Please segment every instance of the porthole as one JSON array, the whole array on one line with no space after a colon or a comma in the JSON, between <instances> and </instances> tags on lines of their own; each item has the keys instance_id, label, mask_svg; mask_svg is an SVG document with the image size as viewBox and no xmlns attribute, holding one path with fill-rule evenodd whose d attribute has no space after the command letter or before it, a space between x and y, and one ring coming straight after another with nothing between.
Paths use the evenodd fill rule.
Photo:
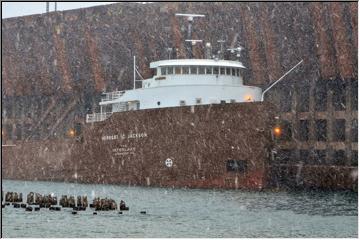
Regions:
<instances>
[{"instance_id":1,"label":"porthole","mask_svg":"<svg viewBox=\"0 0 360 240\"><path fill-rule=\"evenodd\" d=\"M159 107L161 103L160 102L159 100L157 103L157 104Z\"/></svg>"}]
</instances>

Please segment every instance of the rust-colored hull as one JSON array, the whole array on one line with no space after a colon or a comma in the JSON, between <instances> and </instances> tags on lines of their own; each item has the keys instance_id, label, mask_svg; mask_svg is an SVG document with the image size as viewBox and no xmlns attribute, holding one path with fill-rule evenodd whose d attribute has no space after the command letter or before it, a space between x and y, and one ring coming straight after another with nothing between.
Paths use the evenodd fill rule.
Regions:
<instances>
[{"instance_id":1,"label":"rust-colored hull","mask_svg":"<svg viewBox=\"0 0 360 240\"><path fill-rule=\"evenodd\" d=\"M23 143L14 147L7 147L3 149L3 177L15 179L74 181L89 183L103 183L173 187L208 188L230 188L263 189L267 184L268 151L271 147L271 140L270 131L274 119L272 107L266 103L241 103L158 109L116 113L105 121L86 125L82 130L81 141L69 140L64 141L30 142ZM240 160L246 162L246 169L231 171L227 168L227 160ZM171 159L172 163L171 167L166 166L165 159Z\"/></svg>"},{"instance_id":2,"label":"rust-colored hull","mask_svg":"<svg viewBox=\"0 0 360 240\"><path fill-rule=\"evenodd\" d=\"M15 146L2 147L2 177L8 179L63 181L89 183L123 184L130 185L172 187L242 189L261 189L274 186L295 188L302 187L308 188L351 189L357 191L357 169L343 166L316 166L269 163L269 150L273 147L270 132L274 123L274 107L267 103L242 103L238 104L211 105L147 110L116 113L105 121L85 125L80 136L81 140L71 139L40 141L17 142ZM228 160L246 160L247 166L246 171L228 171L226 164ZM167 159L171 159L173 164L170 168L164 164Z\"/></svg>"}]
</instances>

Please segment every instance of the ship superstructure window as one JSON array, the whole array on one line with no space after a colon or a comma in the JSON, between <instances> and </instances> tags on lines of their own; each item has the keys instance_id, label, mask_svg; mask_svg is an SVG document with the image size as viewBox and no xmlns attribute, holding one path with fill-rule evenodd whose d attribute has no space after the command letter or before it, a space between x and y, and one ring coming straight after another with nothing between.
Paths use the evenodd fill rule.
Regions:
<instances>
[{"instance_id":1,"label":"ship superstructure window","mask_svg":"<svg viewBox=\"0 0 360 240\"><path fill-rule=\"evenodd\" d=\"M190 73L193 74L197 74L197 67L192 66L191 68L190 66Z\"/></svg>"},{"instance_id":2,"label":"ship superstructure window","mask_svg":"<svg viewBox=\"0 0 360 240\"><path fill-rule=\"evenodd\" d=\"M205 74L205 67L199 67L198 72L198 74Z\"/></svg>"},{"instance_id":3,"label":"ship superstructure window","mask_svg":"<svg viewBox=\"0 0 360 240\"><path fill-rule=\"evenodd\" d=\"M235 99L231 99L230 102L231 103L236 103L236 100Z\"/></svg>"},{"instance_id":4,"label":"ship superstructure window","mask_svg":"<svg viewBox=\"0 0 360 240\"><path fill-rule=\"evenodd\" d=\"M189 67L185 66L183 67L182 68L182 74L189 74Z\"/></svg>"},{"instance_id":5,"label":"ship superstructure window","mask_svg":"<svg viewBox=\"0 0 360 240\"><path fill-rule=\"evenodd\" d=\"M333 124L333 128L334 136L333 134L334 141L345 141L345 119L335 119L334 123Z\"/></svg>"},{"instance_id":6,"label":"ship superstructure window","mask_svg":"<svg viewBox=\"0 0 360 240\"><path fill-rule=\"evenodd\" d=\"M206 74L222 75L233 76L240 76L240 69L214 66L179 66L171 67L167 66L169 67L160 67L158 68L158 72L162 75L170 75L174 74L178 75L185 74L199 75Z\"/></svg>"},{"instance_id":7,"label":"ship superstructure window","mask_svg":"<svg viewBox=\"0 0 360 240\"><path fill-rule=\"evenodd\" d=\"M166 75L166 67L161 67L161 75Z\"/></svg>"},{"instance_id":8,"label":"ship superstructure window","mask_svg":"<svg viewBox=\"0 0 360 240\"><path fill-rule=\"evenodd\" d=\"M226 68L226 75L231 75L231 69L230 68Z\"/></svg>"},{"instance_id":9,"label":"ship superstructure window","mask_svg":"<svg viewBox=\"0 0 360 240\"><path fill-rule=\"evenodd\" d=\"M167 70L167 74L173 74L173 67L168 67Z\"/></svg>"},{"instance_id":10,"label":"ship superstructure window","mask_svg":"<svg viewBox=\"0 0 360 240\"><path fill-rule=\"evenodd\" d=\"M228 172L236 172L245 173L247 169L247 162L243 160L228 160L226 164L226 168Z\"/></svg>"},{"instance_id":11,"label":"ship superstructure window","mask_svg":"<svg viewBox=\"0 0 360 240\"><path fill-rule=\"evenodd\" d=\"M175 67L175 74L181 74L181 67Z\"/></svg>"},{"instance_id":12,"label":"ship superstructure window","mask_svg":"<svg viewBox=\"0 0 360 240\"><path fill-rule=\"evenodd\" d=\"M220 68L220 73L221 75L225 75L225 68L223 67Z\"/></svg>"},{"instance_id":13,"label":"ship superstructure window","mask_svg":"<svg viewBox=\"0 0 360 240\"><path fill-rule=\"evenodd\" d=\"M185 100L180 100L180 106L185 106L186 104Z\"/></svg>"},{"instance_id":14,"label":"ship superstructure window","mask_svg":"<svg viewBox=\"0 0 360 240\"><path fill-rule=\"evenodd\" d=\"M206 74L212 74L212 67L206 67Z\"/></svg>"},{"instance_id":15,"label":"ship superstructure window","mask_svg":"<svg viewBox=\"0 0 360 240\"><path fill-rule=\"evenodd\" d=\"M201 104L201 98L196 98L196 104Z\"/></svg>"}]
</instances>

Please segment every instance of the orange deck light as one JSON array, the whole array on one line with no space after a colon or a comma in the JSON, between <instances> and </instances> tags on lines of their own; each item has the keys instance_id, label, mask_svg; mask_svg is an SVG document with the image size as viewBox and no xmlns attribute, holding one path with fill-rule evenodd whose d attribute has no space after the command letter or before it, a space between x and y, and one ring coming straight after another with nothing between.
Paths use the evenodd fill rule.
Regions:
<instances>
[{"instance_id":1,"label":"orange deck light","mask_svg":"<svg viewBox=\"0 0 360 240\"><path fill-rule=\"evenodd\" d=\"M70 129L68 133L68 134L70 137L74 137L75 135L75 130L71 129Z\"/></svg>"},{"instance_id":2,"label":"orange deck light","mask_svg":"<svg viewBox=\"0 0 360 240\"><path fill-rule=\"evenodd\" d=\"M273 130L275 136L279 137L281 134L281 128L277 126L277 128L276 126Z\"/></svg>"},{"instance_id":3,"label":"orange deck light","mask_svg":"<svg viewBox=\"0 0 360 240\"><path fill-rule=\"evenodd\" d=\"M248 102L252 101L252 96L250 95L246 95L248 96L245 96L246 101L248 101Z\"/></svg>"}]
</instances>

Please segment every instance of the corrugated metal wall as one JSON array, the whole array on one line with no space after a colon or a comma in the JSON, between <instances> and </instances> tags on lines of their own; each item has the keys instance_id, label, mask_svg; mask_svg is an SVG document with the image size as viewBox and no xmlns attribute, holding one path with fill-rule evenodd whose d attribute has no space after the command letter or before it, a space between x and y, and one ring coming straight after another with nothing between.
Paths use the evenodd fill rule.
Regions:
<instances>
[{"instance_id":1,"label":"corrugated metal wall","mask_svg":"<svg viewBox=\"0 0 360 240\"><path fill-rule=\"evenodd\" d=\"M213 47L217 48L217 40L224 39L228 47L245 46L243 61L248 68L244 75L247 84L263 86L275 80L301 59L305 59L305 64L286 81L269 93L269 100L281 105L290 104L289 109L297 111L296 91L301 92L302 87L307 86L314 91L315 84L320 80L338 80L346 82L357 82L357 3L194 3L156 3L150 4L122 3L92 8L6 19L2 23L2 82L3 118L7 134L11 139L62 136L68 127L75 121L81 121L87 112L94 109L103 90L127 89L132 87L132 56L136 54L143 77L151 76L148 66L151 61L167 58L166 48L175 47L179 49L176 54L179 59L185 57L184 42L186 34L186 20L173 16L177 12L185 12L206 14L206 18L197 20L194 26L193 38L211 42ZM195 48L195 56L200 57L204 55L203 45ZM299 118L298 113L289 118L295 123Z\"/></svg>"}]
</instances>

